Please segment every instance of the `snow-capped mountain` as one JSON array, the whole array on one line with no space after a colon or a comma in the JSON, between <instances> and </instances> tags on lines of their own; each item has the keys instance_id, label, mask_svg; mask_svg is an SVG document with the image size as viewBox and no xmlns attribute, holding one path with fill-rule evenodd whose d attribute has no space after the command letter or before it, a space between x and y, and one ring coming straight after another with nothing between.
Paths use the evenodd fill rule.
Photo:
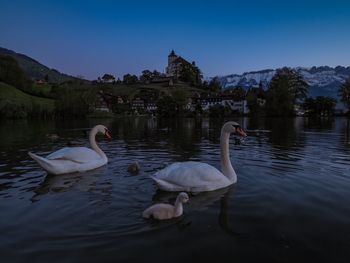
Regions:
<instances>
[{"instance_id":1,"label":"snow-capped mountain","mask_svg":"<svg viewBox=\"0 0 350 263\"><path fill-rule=\"evenodd\" d=\"M331 96L335 98L337 97L337 91L340 85L345 82L345 80L350 78L350 66L346 67L338 66L334 68L326 66L322 66L320 67L315 67L307 68L301 67L293 68L297 71L302 75L310 87L309 94L311 96ZM246 88L259 86L260 82L264 89L266 89L269 83L276 72L276 70L271 69L261 70L262 71L247 72L240 75L236 74L233 74L225 76L220 76L218 77L223 87L226 88L233 86L240 86Z\"/></svg>"}]
</instances>

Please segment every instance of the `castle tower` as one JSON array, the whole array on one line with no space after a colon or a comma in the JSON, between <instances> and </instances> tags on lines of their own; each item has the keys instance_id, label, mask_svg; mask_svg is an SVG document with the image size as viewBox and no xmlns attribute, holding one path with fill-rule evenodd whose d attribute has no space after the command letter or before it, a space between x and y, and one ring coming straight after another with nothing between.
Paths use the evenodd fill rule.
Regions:
<instances>
[{"instance_id":1,"label":"castle tower","mask_svg":"<svg viewBox=\"0 0 350 263\"><path fill-rule=\"evenodd\" d=\"M166 68L166 75L169 76L174 76L176 70L176 66L174 62L178 57L175 53L173 49L170 54L168 56L168 66Z\"/></svg>"},{"instance_id":2,"label":"castle tower","mask_svg":"<svg viewBox=\"0 0 350 263\"><path fill-rule=\"evenodd\" d=\"M171 63L172 65L173 61L177 58L177 56L174 51L173 49L170 54L168 56L168 65L169 67Z\"/></svg>"}]
</instances>

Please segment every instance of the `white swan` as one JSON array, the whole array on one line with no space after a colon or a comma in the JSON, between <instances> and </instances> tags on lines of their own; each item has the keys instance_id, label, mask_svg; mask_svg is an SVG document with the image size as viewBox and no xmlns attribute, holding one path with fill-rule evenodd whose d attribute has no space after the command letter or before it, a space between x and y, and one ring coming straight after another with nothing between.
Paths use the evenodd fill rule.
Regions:
<instances>
[{"instance_id":1,"label":"white swan","mask_svg":"<svg viewBox=\"0 0 350 263\"><path fill-rule=\"evenodd\" d=\"M152 218L160 220L169 219L181 216L183 213L183 205L181 204L188 202L189 198L187 194L183 192L181 192L177 197L176 201L174 206L169 204L157 204L153 205L145 210L142 214L144 218Z\"/></svg>"},{"instance_id":2,"label":"white swan","mask_svg":"<svg viewBox=\"0 0 350 263\"><path fill-rule=\"evenodd\" d=\"M82 172L94 169L104 165L108 162L108 160L105 154L97 145L95 139L96 134L100 133L104 134L107 138L111 139L111 135L109 131L105 126L101 125L96 125L91 131L89 137L90 144L92 149L84 147L66 147L59 150L50 154L45 158L29 152L30 157L34 159L41 167L49 173L57 175L61 174L77 172Z\"/></svg>"},{"instance_id":3,"label":"white swan","mask_svg":"<svg viewBox=\"0 0 350 263\"><path fill-rule=\"evenodd\" d=\"M237 182L237 176L231 164L229 153L229 141L230 133L235 133L246 138L247 135L239 125L238 123L229 121L222 126L220 142L221 146L221 172L214 167L205 163L191 161L175 163L159 171L152 176L151 177L160 189L166 191L176 191L199 192L211 191L229 186Z\"/></svg>"}]
</instances>

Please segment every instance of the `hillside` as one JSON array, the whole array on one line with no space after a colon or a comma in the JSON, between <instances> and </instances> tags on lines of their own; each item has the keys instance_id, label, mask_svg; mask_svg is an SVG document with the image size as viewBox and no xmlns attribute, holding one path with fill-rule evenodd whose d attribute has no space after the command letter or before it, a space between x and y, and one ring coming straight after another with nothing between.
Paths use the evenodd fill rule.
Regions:
<instances>
[{"instance_id":1,"label":"hillside","mask_svg":"<svg viewBox=\"0 0 350 263\"><path fill-rule=\"evenodd\" d=\"M346 79L350 78L350 66L348 67L338 66L334 68L326 66L318 67L305 68L301 67L293 68L301 74L309 85L310 89L309 95L314 97L315 96L329 96L337 98L337 91L340 85L345 82ZM224 76L220 76L219 79L223 87L226 88L232 86L241 86L247 88L254 86L258 86L260 82L265 89L266 89L269 83L276 71L272 69L266 69L266 70L247 72L240 75L238 74L233 74Z\"/></svg>"},{"instance_id":2,"label":"hillside","mask_svg":"<svg viewBox=\"0 0 350 263\"><path fill-rule=\"evenodd\" d=\"M27 76L33 79L44 79L47 74L48 77L50 82L53 83L60 83L67 80L71 80L75 78L74 77L61 73L55 69L51 69L35 60L25 55L3 48L0 47L0 54L3 55L7 55L11 56L16 59L19 64L19 65L23 70Z\"/></svg>"},{"instance_id":3,"label":"hillside","mask_svg":"<svg viewBox=\"0 0 350 263\"><path fill-rule=\"evenodd\" d=\"M33 96L27 94L14 87L1 82L0 83L0 117L11 117L9 118L25 117L33 112L39 112L45 114L51 114L54 112L55 104L54 100L50 99Z\"/></svg>"}]
</instances>

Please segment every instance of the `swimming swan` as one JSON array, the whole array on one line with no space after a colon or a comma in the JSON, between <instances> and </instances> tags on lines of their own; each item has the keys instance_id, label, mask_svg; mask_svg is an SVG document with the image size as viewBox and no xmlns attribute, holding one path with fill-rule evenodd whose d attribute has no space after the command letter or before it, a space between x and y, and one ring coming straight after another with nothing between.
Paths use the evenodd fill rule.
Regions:
<instances>
[{"instance_id":1,"label":"swimming swan","mask_svg":"<svg viewBox=\"0 0 350 263\"><path fill-rule=\"evenodd\" d=\"M211 191L229 186L237 182L237 176L231 164L229 153L229 138L231 133L234 133L244 137L247 136L238 123L230 121L224 124L221 130L221 136L220 140L221 150L221 172L211 165L204 163L191 161L185 162L177 162L159 171L152 176L151 177L160 189L166 191L177 191L198 192Z\"/></svg>"},{"instance_id":2,"label":"swimming swan","mask_svg":"<svg viewBox=\"0 0 350 263\"><path fill-rule=\"evenodd\" d=\"M181 204L188 202L189 198L187 194L183 192L181 192L177 197L176 201L174 206L169 204L157 204L153 205L145 210L142 214L144 218L153 218L159 220L169 219L181 216L183 213L183 205Z\"/></svg>"},{"instance_id":3,"label":"swimming swan","mask_svg":"<svg viewBox=\"0 0 350 263\"><path fill-rule=\"evenodd\" d=\"M89 137L90 144L92 149L84 147L66 147L59 150L50 154L45 158L29 152L29 156L35 160L41 167L49 173L57 175L61 174L77 172L83 172L97 168L106 164L108 160L104 152L97 146L96 142L95 137L97 133L101 133L105 135L108 139L111 139L111 135L109 130L105 126L101 125L96 125L91 131Z\"/></svg>"}]
</instances>

